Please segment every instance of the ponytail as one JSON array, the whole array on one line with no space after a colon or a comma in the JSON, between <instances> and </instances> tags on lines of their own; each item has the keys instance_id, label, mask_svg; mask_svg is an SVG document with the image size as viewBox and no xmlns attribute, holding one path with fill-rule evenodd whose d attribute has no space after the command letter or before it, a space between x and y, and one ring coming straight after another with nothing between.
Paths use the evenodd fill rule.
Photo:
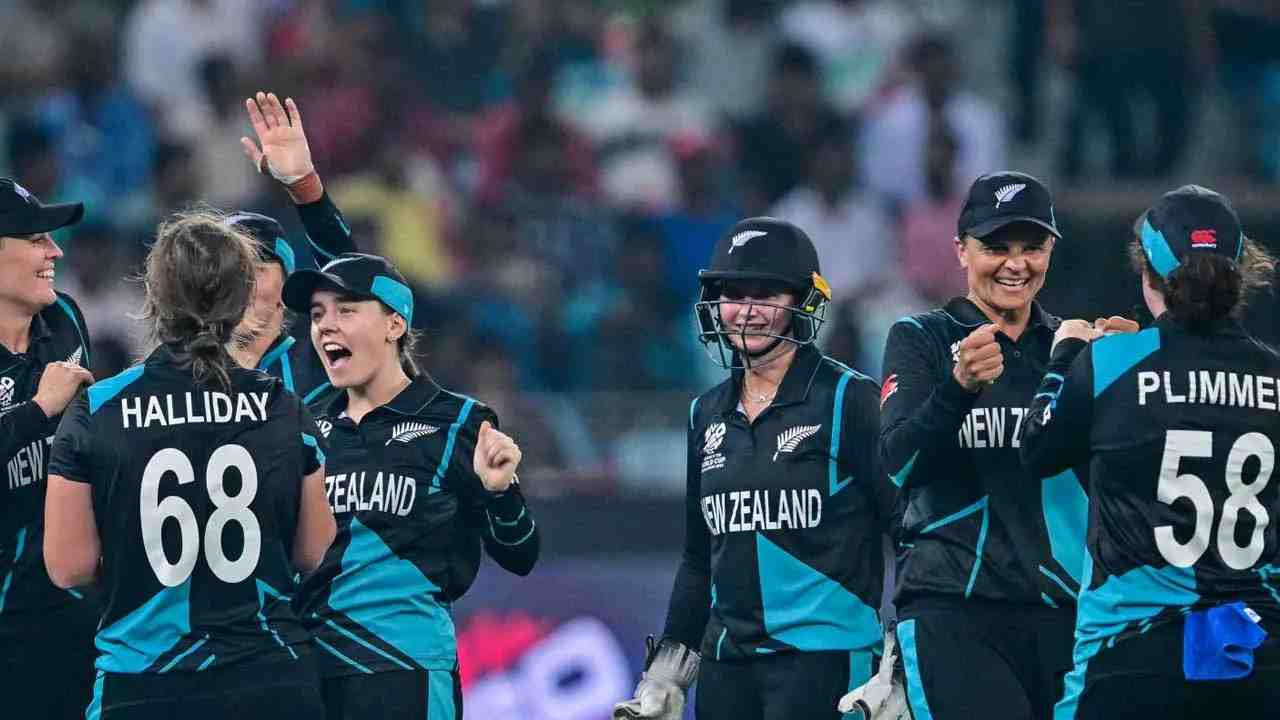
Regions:
<instances>
[{"instance_id":1,"label":"ponytail","mask_svg":"<svg viewBox=\"0 0 1280 720\"><path fill-rule=\"evenodd\" d=\"M226 391L231 389L230 369L236 365L225 347L248 307L254 290L257 257L253 240L241 230L224 222L220 214L212 211L199 211L179 215L159 226L155 242L148 255L142 280L145 290L142 318L150 321L152 341L167 346L180 365L190 365L194 381L199 384L214 384Z\"/></svg>"}]
</instances>

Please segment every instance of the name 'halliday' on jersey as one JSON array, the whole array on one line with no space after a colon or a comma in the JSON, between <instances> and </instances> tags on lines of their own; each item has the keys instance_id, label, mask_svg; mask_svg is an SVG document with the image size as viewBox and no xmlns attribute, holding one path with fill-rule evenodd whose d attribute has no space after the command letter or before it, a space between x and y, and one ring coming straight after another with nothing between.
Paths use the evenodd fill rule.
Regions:
<instances>
[{"instance_id":1,"label":"name 'halliday' on jersey","mask_svg":"<svg viewBox=\"0 0 1280 720\"><path fill-rule=\"evenodd\" d=\"M264 392L237 393L233 395L208 390L201 392L186 392L181 394L181 399L175 401L175 394L126 397L120 401L121 426L124 430L157 427L170 427L187 424L222 423L265 422L268 416L268 394Z\"/></svg>"}]
</instances>

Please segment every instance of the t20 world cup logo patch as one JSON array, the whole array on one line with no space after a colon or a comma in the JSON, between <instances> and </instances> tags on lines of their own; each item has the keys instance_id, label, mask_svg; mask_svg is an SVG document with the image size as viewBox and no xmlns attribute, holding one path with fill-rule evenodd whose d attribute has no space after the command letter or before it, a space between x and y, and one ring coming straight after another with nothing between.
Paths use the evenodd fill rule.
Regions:
<instances>
[{"instance_id":1,"label":"t20 world cup logo patch","mask_svg":"<svg viewBox=\"0 0 1280 720\"><path fill-rule=\"evenodd\" d=\"M711 470L715 470L723 468L725 464L725 456L718 451L724 440L727 429L724 422L712 423L706 430L704 436L702 471L704 473Z\"/></svg>"},{"instance_id":2,"label":"t20 world cup logo patch","mask_svg":"<svg viewBox=\"0 0 1280 720\"><path fill-rule=\"evenodd\" d=\"M0 415L5 414L11 409L15 385L13 378L5 376L0 378Z\"/></svg>"}]
</instances>

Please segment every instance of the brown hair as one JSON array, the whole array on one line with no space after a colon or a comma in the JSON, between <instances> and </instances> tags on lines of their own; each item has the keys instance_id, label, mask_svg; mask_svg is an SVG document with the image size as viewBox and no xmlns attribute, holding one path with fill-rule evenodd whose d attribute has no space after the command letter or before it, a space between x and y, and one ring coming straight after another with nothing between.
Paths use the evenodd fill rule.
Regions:
<instances>
[{"instance_id":1,"label":"brown hair","mask_svg":"<svg viewBox=\"0 0 1280 720\"><path fill-rule=\"evenodd\" d=\"M224 348L251 301L255 283L255 267L258 261L254 242L250 236L225 222L221 214L210 210L199 210L177 215L159 225L155 241L146 259L142 280L145 291L142 319L150 321L152 341L167 345L181 364L190 364L195 381L202 384L212 382L229 391L231 384L228 369L236 365Z\"/></svg>"},{"instance_id":2,"label":"brown hair","mask_svg":"<svg viewBox=\"0 0 1280 720\"><path fill-rule=\"evenodd\" d=\"M415 378L423 373L417 364L418 348L422 335L420 331L413 328L406 322L406 331L397 341L398 358L402 369L409 378ZM379 303L385 314L392 314L396 312Z\"/></svg>"},{"instance_id":3,"label":"brown hair","mask_svg":"<svg viewBox=\"0 0 1280 720\"><path fill-rule=\"evenodd\" d=\"M1245 237L1239 261L1233 261L1222 255L1197 253L1183 259L1166 279L1158 273L1147 256L1140 237L1136 236L1129 246L1130 264L1136 272L1146 274L1148 284L1164 296L1169 313L1192 330L1205 331L1217 320L1230 316L1237 316L1247 304L1251 292L1271 285L1277 261L1259 244Z\"/></svg>"}]
</instances>

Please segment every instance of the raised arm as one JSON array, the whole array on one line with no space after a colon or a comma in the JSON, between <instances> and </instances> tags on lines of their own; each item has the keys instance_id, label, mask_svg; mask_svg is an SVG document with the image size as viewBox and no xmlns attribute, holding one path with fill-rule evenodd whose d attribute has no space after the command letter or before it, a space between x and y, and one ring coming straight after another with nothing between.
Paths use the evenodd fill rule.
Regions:
<instances>
[{"instance_id":1,"label":"raised arm","mask_svg":"<svg viewBox=\"0 0 1280 720\"><path fill-rule=\"evenodd\" d=\"M269 174L284 186L294 203L304 226L310 246L318 262L322 265L340 254L358 251L350 230L338 209L329 198L314 166L300 111L292 98L286 98L282 104L276 94L260 92L246 100L245 105L257 142L247 137L241 137L241 145L247 157L261 173Z\"/></svg>"},{"instance_id":2,"label":"raised arm","mask_svg":"<svg viewBox=\"0 0 1280 720\"><path fill-rule=\"evenodd\" d=\"M948 475L947 463L952 461L950 450L956 445L956 434L977 397L958 382L953 372L937 372L932 343L919 323L909 318L900 321L892 327L886 345L884 360L885 377L881 410L880 454L884 469L895 486L906 488L924 484L934 477Z\"/></svg>"}]
</instances>

